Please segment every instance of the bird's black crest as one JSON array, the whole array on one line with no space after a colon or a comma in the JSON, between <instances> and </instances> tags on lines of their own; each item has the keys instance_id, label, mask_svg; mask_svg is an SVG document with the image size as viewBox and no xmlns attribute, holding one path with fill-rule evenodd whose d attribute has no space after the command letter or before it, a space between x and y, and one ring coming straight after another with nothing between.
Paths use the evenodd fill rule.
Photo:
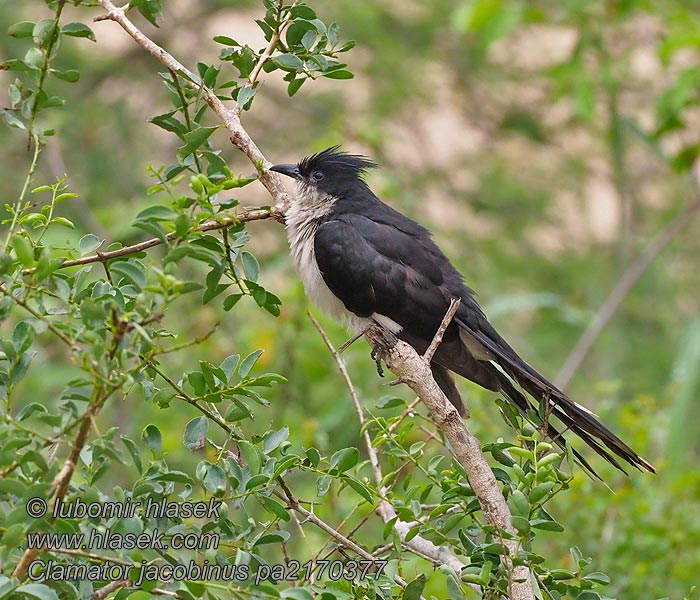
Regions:
<instances>
[{"instance_id":1,"label":"bird's black crest","mask_svg":"<svg viewBox=\"0 0 700 600\"><path fill-rule=\"evenodd\" d=\"M340 150L340 146L333 146L323 151L303 159L299 164L299 168L303 176L307 176L315 170L319 170L335 178L358 178L362 176L366 170L378 167L378 164L364 156L360 155L349 154Z\"/></svg>"}]
</instances>

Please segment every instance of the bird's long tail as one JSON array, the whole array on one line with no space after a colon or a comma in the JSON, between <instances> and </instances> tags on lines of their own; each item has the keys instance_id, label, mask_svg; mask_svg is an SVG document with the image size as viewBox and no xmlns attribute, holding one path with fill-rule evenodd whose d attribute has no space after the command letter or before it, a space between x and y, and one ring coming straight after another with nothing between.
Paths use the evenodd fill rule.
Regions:
<instances>
[{"instance_id":1,"label":"bird's long tail","mask_svg":"<svg viewBox=\"0 0 700 600\"><path fill-rule=\"evenodd\" d=\"M655 472L654 467L634 451L617 436L596 419L592 413L564 396L555 397L549 396L549 416L555 416L569 430L575 434L598 454L615 467L626 473L618 458L641 470ZM494 368L498 373L502 393L526 419L532 410L537 411L531 400L514 386L508 377ZM562 432L552 424L550 419L546 419L545 430L548 437L563 449L566 449L566 441ZM587 461L575 448L571 448L573 454L582 467L592 475L599 478L596 472ZM542 391L535 389L526 381L520 381L521 386L533 397L542 397Z\"/></svg>"},{"instance_id":2,"label":"bird's long tail","mask_svg":"<svg viewBox=\"0 0 700 600\"><path fill-rule=\"evenodd\" d=\"M602 457L617 468L625 472L618 458L638 469L655 473L654 467L600 422L592 412L571 400L568 396L523 360L493 328L481 312L467 311L464 319L458 311L456 321L463 333L467 334L465 343L476 341L488 354L489 360L478 360L495 375L500 384L500 389L507 398L526 417L529 410L539 408L539 403L544 403L544 411L548 425L547 434L561 446L565 445L561 434L553 425L549 425L549 417L555 417L564 425L565 429L573 432ZM587 470L595 475L593 470L579 453L573 453ZM532 399L515 388L513 382L517 383Z\"/></svg>"}]
</instances>

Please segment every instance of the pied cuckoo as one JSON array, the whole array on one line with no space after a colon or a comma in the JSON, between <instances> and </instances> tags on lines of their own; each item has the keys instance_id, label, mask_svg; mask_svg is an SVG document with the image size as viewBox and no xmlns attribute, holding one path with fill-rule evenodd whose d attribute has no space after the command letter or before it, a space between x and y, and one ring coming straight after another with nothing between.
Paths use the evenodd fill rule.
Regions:
<instances>
[{"instance_id":1,"label":"pied cuckoo","mask_svg":"<svg viewBox=\"0 0 700 600\"><path fill-rule=\"evenodd\" d=\"M430 344L453 298L461 300L458 309L431 361L432 375L449 400L462 415L467 412L451 373L456 373L489 390L500 393L524 415L543 402L548 403L547 435L564 448L562 434L548 419L553 416L614 466L623 470L618 458L638 468L654 472L653 467L599 421L593 413L575 402L521 358L490 323L460 274L434 242L429 231L384 203L373 193L363 178L364 173L377 165L366 157L344 153L336 146L292 164L276 164L271 170L293 178L297 188L285 218L291 253L307 295L319 309L358 332L375 322L423 354ZM583 457L574 449L574 454L586 469L595 474Z\"/></svg>"}]
</instances>

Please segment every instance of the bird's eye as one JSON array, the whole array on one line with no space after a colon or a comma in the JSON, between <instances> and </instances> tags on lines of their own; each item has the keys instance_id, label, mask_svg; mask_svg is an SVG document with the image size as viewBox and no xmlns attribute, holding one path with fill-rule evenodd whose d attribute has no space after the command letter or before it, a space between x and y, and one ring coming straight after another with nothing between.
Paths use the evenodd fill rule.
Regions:
<instances>
[{"instance_id":1,"label":"bird's eye","mask_svg":"<svg viewBox=\"0 0 700 600\"><path fill-rule=\"evenodd\" d=\"M320 171L317 170L312 173L312 177L314 180L319 181L323 179L324 178L324 174Z\"/></svg>"}]
</instances>

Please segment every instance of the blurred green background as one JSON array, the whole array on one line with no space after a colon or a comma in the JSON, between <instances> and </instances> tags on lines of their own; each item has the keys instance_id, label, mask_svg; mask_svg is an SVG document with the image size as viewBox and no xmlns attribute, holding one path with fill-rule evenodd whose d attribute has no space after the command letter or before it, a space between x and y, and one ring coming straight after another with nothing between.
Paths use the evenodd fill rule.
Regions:
<instances>
[{"instance_id":1,"label":"blurred green background","mask_svg":"<svg viewBox=\"0 0 700 600\"><path fill-rule=\"evenodd\" d=\"M520 353L545 374L554 378L584 330L630 263L699 193L689 174L700 140L700 9L696 1L470 1L318 0L311 3L326 21L338 21L344 38L357 40L357 47L345 56L356 79L307 83L291 100L278 77L268 76L244 124L270 161L288 162L336 143L376 159L384 168L369 175L370 186L387 202L425 224L475 289L490 319ZM623 476L592 459L615 493L577 473L572 491L560 495L548 506L566 532L538 535L536 551L567 567L569 547L576 545L613 579L607 594L620 598L683 598L700 578L700 417L697 412L700 365L700 239L690 213L688 223L649 267L600 336L567 388L573 398L590 408L659 469L658 476ZM82 71L78 84L53 83L68 100L65 108L42 116L60 135L49 140L36 180L46 182L64 174L79 198L61 208L78 226L74 232L54 234L78 238L90 231L110 241L137 242L143 233L130 227L133 217L151 202L146 166L172 163L178 141L145 120L168 109L165 90L154 73L159 69L114 23L94 23L97 42L67 40L60 57ZM172 373L204 358L217 363L229 354L264 348L264 368L286 375L290 383L277 387L272 405L254 425L262 430L288 424L297 442L327 450L360 444L354 412L332 359L305 314L309 307L288 256L283 228L271 221L250 224L251 248L262 264L262 283L284 301L277 320L250 305L226 314L218 301L203 307L186 295L165 319L171 329L202 335L222 323L204 345L169 358ZM258 48L265 43L253 20L262 13L258 2L169 0L161 30L137 18L144 30L192 68L197 60L214 60L220 48L210 38L221 33ZM160 423L170 464L193 465L200 460L182 448L181 430L196 411L177 405L166 415L171 428L163 427L163 412L136 397L110 404L100 419L137 438L147 422ZM23 385L25 400L49 399L74 375L57 346L49 345ZM14 200L30 162L19 131L0 127L0 193L4 203ZM491 394L465 383L461 386L474 415L469 426L485 442L512 435L500 419ZM356 343L345 355L362 400L373 407L381 396L406 391L382 386L364 341ZM0 31L19 20L42 18L42 3L1 0ZM235 173L250 174L253 169L220 132L214 136ZM264 188L253 184L240 192L242 204L269 204ZM23 41L0 35L0 61L20 53ZM348 336L341 327L322 320L336 345ZM66 8L67 20L87 20L84 9ZM0 87L5 90L14 76L0 71Z\"/></svg>"}]
</instances>

